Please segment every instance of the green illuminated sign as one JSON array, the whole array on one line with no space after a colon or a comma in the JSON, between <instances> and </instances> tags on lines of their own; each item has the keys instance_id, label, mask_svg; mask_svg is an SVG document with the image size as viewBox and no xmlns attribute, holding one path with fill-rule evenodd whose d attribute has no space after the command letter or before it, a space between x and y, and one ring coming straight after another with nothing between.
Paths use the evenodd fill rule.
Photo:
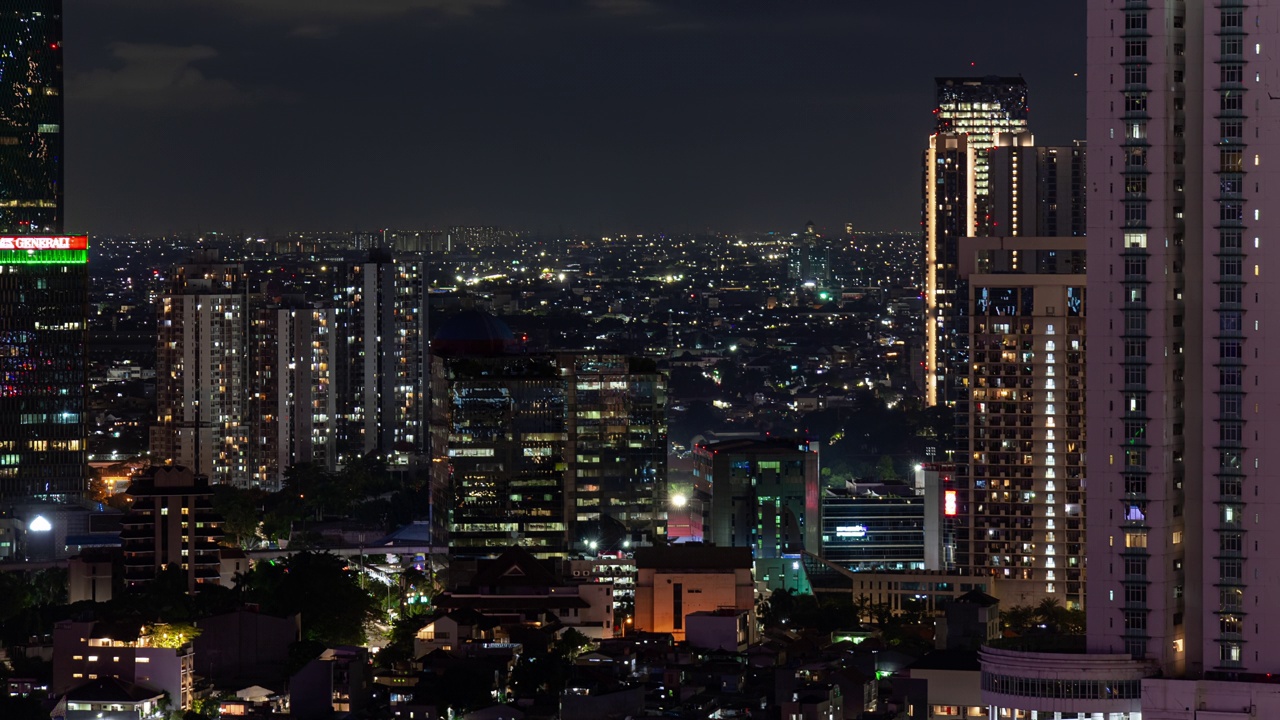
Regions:
<instances>
[{"instance_id":1,"label":"green illuminated sign","mask_svg":"<svg viewBox=\"0 0 1280 720\"><path fill-rule=\"evenodd\" d=\"M59 265L88 264L88 250L44 250L40 251L22 250L0 250L0 264L7 265Z\"/></svg>"}]
</instances>

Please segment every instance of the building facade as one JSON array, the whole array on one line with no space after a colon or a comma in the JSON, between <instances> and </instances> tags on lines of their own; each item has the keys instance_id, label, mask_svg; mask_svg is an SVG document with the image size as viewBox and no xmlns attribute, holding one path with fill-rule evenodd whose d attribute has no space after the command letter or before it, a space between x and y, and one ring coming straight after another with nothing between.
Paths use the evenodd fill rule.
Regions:
<instances>
[{"instance_id":1,"label":"building facade","mask_svg":"<svg viewBox=\"0 0 1280 720\"><path fill-rule=\"evenodd\" d=\"M989 228L988 199L990 192L988 150L996 144L999 135L1022 133L1028 128L1028 96L1026 82L1020 77L936 77L935 133L965 136L974 153L972 188L976 210L973 228L962 235L987 234Z\"/></svg>"},{"instance_id":2,"label":"building facade","mask_svg":"<svg viewBox=\"0 0 1280 720\"><path fill-rule=\"evenodd\" d=\"M571 476L566 501L576 529L571 539L580 544L596 541L601 550L618 550L666 533L667 465L666 380L652 359L616 354L580 353L557 353L556 361L566 381L567 436L568 448L565 454Z\"/></svg>"},{"instance_id":3,"label":"building facade","mask_svg":"<svg viewBox=\"0 0 1280 720\"><path fill-rule=\"evenodd\" d=\"M1033 605L1052 597L1068 608L1083 608L1085 556L1085 334L1086 330L1085 241L1081 238L968 238L961 241L961 276L968 291L968 343L972 357L964 381L969 390L965 425L956 431L965 462L957 464L954 528L956 569L965 574L1000 576L1002 597L1007 605Z\"/></svg>"},{"instance_id":4,"label":"building facade","mask_svg":"<svg viewBox=\"0 0 1280 720\"><path fill-rule=\"evenodd\" d=\"M1238 2L1105 3L1089 3L1089 143L1109 161L1090 178L1090 283L1108 290L1095 294L1091 317L1089 424L1096 443L1090 448L1090 504L1107 512L1090 516L1091 589L1107 601L1089 603L1090 647L1155 660L1168 677L1246 678L1280 672L1280 619L1261 610L1280 589L1280 573L1268 549L1280 541L1280 527L1267 521L1280 513L1280 457L1267 433L1280 376L1270 371L1280 336L1270 325L1269 309L1280 303L1280 288L1270 282L1273 226L1280 217L1274 198L1280 108L1268 98L1280 95L1280 67L1269 51L1280 44L1280 9L1264 4Z\"/></svg>"},{"instance_id":5,"label":"building facade","mask_svg":"<svg viewBox=\"0 0 1280 720\"><path fill-rule=\"evenodd\" d=\"M773 588L806 589L800 560L803 553L821 553L821 516L819 443L793 438L759 439L733 440L695 447L695 473L709 482L712 492L711 519L711 542L718 546L751 548L757 579Z\"/></svg>"},{"instance_id":6,"label":"building facade","mask_svg":"<svg viewBox=\"0 0 1280 720\"><path fill-rule=\"evenodd\" d=\"M87 385L88 240L86 236L40 236L0 235L0 380L0 501L31 500L72 501L80 498L88 488L85 422Z\"/></svg>"},{"instance_id":7,"label":"building facade","mask_svg":"<svg viewBox=\"0 0 1280 720\"><path fill-rule=\"evenodd\" d=\"M920 570L926 568L926 498L915 494L839 492L827 489L822 496L822 557L829 562L851 569L862 570Z\"/></svg>"},{"instance_id":8,"label":"building facade","mask_svg":"<svg viewBox=\"0 0 1280 720\"><path fill-rule=\"evenodd\" d=\"M258 298L249 294L243 264L222 262L214 254L206 253L174 270L167 290L158 303L157 332L157 418L151 429L151 453L156 460L183 466L217 484L229 484L246 488L252 486L249 408L251 393L250 322Z\"/></svg>"},{"instance_id":9,"label":"building facade","mask_svg":"<svg viewBox=\"0 0 1280 720\"><path fill-rule=\"evenodd\" d=\"M334 359L338 353L339 335L334 308L292 297L274 299L254 308L249 351L252 371L249 407L250 432L255 441L249 467L252 485L271 490L281 489L285 472L296 463L308 463L321 470L331 472L338 468L339 460L336 438L337 406L334 378L338 371Z\"/></svg>"},{"instance_id":10,"label":"building facade","mask_svg":"<svg viewBox=\"0 0 1280 720\"><path fill-rule=\"evenodd\" d=\"M362 262L345 264L333 296L339 335L336 360L339 372L335 378L338 418L337 439L340 456L377 454L394 470L411 470L421 463L427 452L427 425L429 410L426 395L429 379L426 273L425 263L412 259L395 257L387 250L375 249Z\"/></svg>"},{"instance_id":11,"label":"building facade","mask_svg":"<svg viewBox=\"0 0 1280 720\"><path fill-rule=\"evenodd\" d=\"M958 380L952 368L962 368L967 361L967 351L963 344L963 334L957 331L958 317L964 304L958 276L959 258L959 238L974 235L978 220L978 209L973 185L977 155L969 135L941 132L930 137L924 163L924 189L923 225L924 229L925 399L927 406L953 405L962 388L956 388Z\"/></svg>"},{"instance_id":12,"label":"building facade","mask_svg":"<svg viewBox=\"0 0 1280 720\"><path fill-rule=\"evenodd\" d=\"M167 626L114 625L102 622L64 620L55 624L53 635L53 677L50 691L57 696L76 687L101 678L114 678L167 693L174 709L190 709L193 698L193 652L190 639L174 632Z\"/></svg>"},{"instance_id":13,"label":"building facade","mask_svg":"<svg viewBox=\"0 0 1280 720\"><path fill-rule=\"evenodd\" d=\"M802 236L793 238L787 254L788 279L802 283L811 283L820 288L829 287L831 281L830 264L830 250L826 241L816 231L814 223L809 221Z\"/></svg>"},{"instance_id":14,"label":"building facade","mask_svg":"<svg viewBox=\"0 0 1280 720\"><path fill-rule=\"evenodd\" d=\"M1276 410L1276 374L1269 371L1277 342L1267 310L1280 302L1280 290L1269 281L1276 168L1278 78L1270 49L1280 43L1280 8L1236 1L1147 3L1092 0L1088 4L1088 141L1094 160L1089 182L1089 387L1087 393L1089 538L1088 656L983 658L984 699L998 707L1116 713L1109 717L1177 719L1270 716L1279 707L1272 676L1280 670L1280 620L1266 609L1280 587L1280 574L1269 548L1276 544L1279 464L1265 419ZM1125 683L1093 683L1096 659L1113 664L1106 674Z\"/></svg>"},{"instance_id":15,"label":"building facade","mask_svg":"<svg viewBox=\"0 0 1280 720\"><path fill-rule=\"evenodd\" d=\"M755 626L755 584L752 577L752 557L749 549L744 547L733 548L684 545L640 548L635 553L638 574L635 597L634 629L640 632L671 633L677 642L685 640L686 618L693 613L730 609L749 613L748 626Z\"/></svg>"},{"instance_id":16,"label":"building facade","mask_svg":"<svg viewBox=\"0 0 1280 720\"><path fill-rule=\"evenodd\" d=\"M174 466L152 468L134 480L126 493L132 501L129 510L121 521L121 541L125 585L136 586L151 582L162 569L180 569L185 577L188 591L196 591L200 585L218 585L221 580L221 557L219 541L222 537L222 520L212 510L212 493L206 478L193 475L189 469Z\"/></svg>"},{"instance_id":17,"label":"building facade","mask_svg":"<svg viewBox=\"0 0 1280 720\"><path fill-rule=\"evenodd\" d=\"M1013 135L999 135L995 146L989 151L990 175L990 235L999 236L1079 237L1086 235L1087 210L1086 189L1087 158L1084 141L1077 141L1068 146L1035 146L1030 132Z\"/></svg>"},{"instance_id":18,"label":"building facade","mask_svg":"<svg viewBox=\"0 0 1280 720\"><path fill-rule=\"evenodd\" d=\"M566 558L572 549L615 552L666 535L666 460L665 381L652 360L633 356L579 352L525 353L505 324L489 314L469 310L444 322L432 342L432 487L449 489L439 504L447 518L450 551L472 557L490 556L513 544L523 547L541 558Z\"/></svg>"},{"instance_id":19,"label":"building facade","mask_svg":"<svg viewBox=\"0 0 1280 720\"><path fill-rule=\"evenodd\" d=\"M62 233L63 229L63 127L62 0L14 0L0 10L0 39L5 50L0 56L0 78L4 79L4 92L0 92L0 195L0 232L26 234Z\"/></svg>"}]
</instances>

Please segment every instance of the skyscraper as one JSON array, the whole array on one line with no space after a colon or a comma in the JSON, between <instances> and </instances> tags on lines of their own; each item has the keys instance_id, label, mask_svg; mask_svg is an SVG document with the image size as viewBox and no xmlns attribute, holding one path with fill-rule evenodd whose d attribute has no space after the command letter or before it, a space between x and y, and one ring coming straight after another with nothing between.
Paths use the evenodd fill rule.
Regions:
<instances>
[{"instance_id":1,"label":"skyscraper","mask_svg":"<svg viewBox=\"0 0 1280 720\"><path fill-rule=\"evenodd\" d=\"M1280 617L1262 610L1280 591L1280 562L1270 550L1280 542L1280 452L1268 422L1278 410L1280 333L1268 312L1280 303L1280 287L1268 280L1279 269L1268 261L1280 252L1271 229L1280 218L1276 200L1280 134L1280 64L1271 53L1280 46L1280 8L1243 2L1095 2L1089 5L1089 142L1100 162L1090 177L1089 282L1108 289L1094 294L1090 317L1088 422L1095 442L1089 449L1090 505L1106 512L1090 517L1090 590L1114 600L1089 604L1090 646L1156 660L1168 676L1240 677L1280 672Z\"/></svg>"},{"instance_id":2,"label":"skyscraper","mask_svg":"<svg viewBox=\"0 0 1280 720\"><path fill-rule=\"evenodd\" d=\"M60 233L63 225L63 148L62 132L63 112L62 25L61 0L13 0L0 9L0 231L11 233Z\"/></svg>"},{"instance_id":3,"label":"skyscraper","mask_svg":"<svg viewBox=\"0 0 1280 720\"><path fill-rule=\"evenodd\" d=\"M1022 657L983 650L983 701L1008 713L1008 708L1129 713L1123 717L1168 720L1280 716L1280 618L1270 609L1280 587L1280 563L1272 549L1280 539L1280 452L1268 421L1278 410L1277 336L1268 310L1280 303L1280 288L1269 281L1279 206L1275 201L1280 80L1280 8L1266 3L1126 0L1090 0L1088 7L1088 141L1093 160L1089 179L1088 282L1090 288L1087 409L1088 433L1088 655Z\"/></svg>"},{"instance_id":4,"label":"skyscraper","mask_svg":"<svg viewBox=\"0 0 1280 720\"><path fill-rule=\"evenodd\" d=\"M958 369L967 362L963 335L957 326L958 318L966 305L958 274L959 260L959 239L973 235L976 224L977 212L973 186L976 159L975 150L968 135L948 133L931 135L925 155L923 224L924 228L925 392L927 405L953 405L960 394Z\"/></svg>"},{"instance_id":5,"label":"skyscraper","mask_svg":"<svg viewBox=\"0 0 1280 720\"><path fill-rule=\"evenodd\" d=\"M157 419L151 430L151 452L156 460L183 466L214 483L251 487L251 446L249 417L250 381L249 326L252 315L243 264L219 261L216 252L208 252L175 269L166 294L160 298L157 321Z\"/></svg>"},{"instance_id":6,"label":"skyscraper","mask_svg":"<svg viewBox=\"0 0 1280 720\"><path fill-rule=\"evenodd\" d=\"M430 371L427 353L426 270L423 262L394 256L386 249L373 249L365 260L345 266L333 299L339 311L335 319L339 340L334 357L338 451L342 461L374 452L394 470L410 470L426 455L428 413L426 390Z\"/></svg>"},{"instance_id":7,"label":"skyscraper","mask_svg":"<svg viewBox=\"0 0 1280 720\"><path fill-rule=\"evenodd\" d=\"M87 378L86 352L88 291L87 236L0 236L0 478L0 499L8 501L22 499L75 500L87 489L85 433Z\"/></svg>"},{"instance_id":8,"label":"skyscraper","mask_svg":"<svg viewBox=\"0 0 1280 720\"><path fill-rule=\"evenodd\" d=\"M991 236L1083 237L1086 233L1086 159L1085 142L1077 141L1069 146L1035 146L1029 132L1018 135L1002 135L998 144L990 150L990 181L989 207Z\"/></svg>"},{"instance_id":9,"label":"skyscraper","mask_svg":"<svg viewBox=\"0 0 1280 720\"><path fill-rule=\"evenodd\" d=\"M989 76L985 77L936 77L936 133L966 135L975 155L972 183L976 211L977 233L970 231L964 235L984 234L988 223L986 201L989 191L988 169L989 165L987 151L996 144L998 135L1024 132L1028 126L1027 85L1021 77L1006 77Z\"/></svg>"},{"instance_id":10,"label":"skyscraper","mask_svg":"<svg viewBox=\"0 0 1280 720\"><path fill-rule=\"evenodd\" d=\"M957 463L955 523L955 568L966 574L1000 577L1000 597L1008 605L1035 605L1050 597L1065 607L1078 609L1084 605L1085 539L1084 468L1085 316L1085 240L1080 238L991 237L962 239L960 275L967 289L968 342L971 358L962 378L969 389L967 424L957 429L963 462Z\"/></svg>"},{"instance_id":11,"label":"skyscraper","mask_svg":"<svg viewBox=\"0 0 1280 720\"><path fill-rule=\"evenodd\" d=\"M273 490L282 487L285 472L294 464L307 463L320 470L333 472L338 466L335 438L336 400L333 380L337 370L332 359L337 355L338 335L335 329L335 309L294 295L273 298L253 309L248 352L250 357L249 426L252 439L249 466L251 484Z\"/></svg>"},{"instance_id":12,"label":"skyscraper","mask_svg":"<svg viewBox=\"0 0 1280 720\"><path fill-rule=\"evenodd\" d=\"M62 232L62 121L61 0L15 0L0 10L0 231L9 235L0 238L0 364L4 384L0 388L0 499L11 500L26 498L69 500L79 498L87 488L85 433L87 378L86 352L88 290L87 237L55 235Z\"/></svg>"},{"instance_id":13,"label":"skyscraper","mask_svg":"<svg viewBox=\"0 0 1280 720\"><path fill-rule=\"evenodd\" d=\"M787 254L788 278L803 283L811 283L821 288L829 287L830 279L830 251L827 241L816 232L814 224L811 220L806 226L804 233L799 238L794 238Z\"/></svg>"},{"instance_id":14,"label":"skyscraper","mask_svg":"<svg viewBox=\"0 0 1280 720\"><path fill-rule=\"evenodd\" d=\"M565 557L573 548L611 551L649 542L666 534L666 380L650 358L591 352L528 353L516 342L509 328L497 318L479 311L466 311L446 320L432 341L432 448L433 521L443 522L445 507L452 515L448 530L451 553L463 556L487 556L516 543L540 557ZM435 491L449 488L452 498L436 498Z\"/></svg>"},{"instance_id":15,"label":"skyscraper","mask_svg":"<svg viewBox=\"0 0 1280 720\"><path fill-rule=\"evenodd\" d=\"M432 508L434 530L440 534L446 510L449 514L448 539L451 554L467 557L493 556L512 545L521 545L540 558L567 557L570 547L570 522L566 500L568 420L568 393L553 356L517 354L512 331L500 320L475 310L454 316L443 325L432 342L432 490L450 489L451 496Z\"/></svg>"},{"instance_id":16,"label":"skyscraper","mask_svg":"<svg viewBox=\"0 0 1280 720\"><path fill-rule=\"evenodd\" d=\"M666 379L653 359L616 354L584 352L557 352L556 361L566 382L569 451L565 453L570 472L566 501L574 540L594 539L619 543L641 542L665 534L667 489Z\"/></svg>"}]
</instances>

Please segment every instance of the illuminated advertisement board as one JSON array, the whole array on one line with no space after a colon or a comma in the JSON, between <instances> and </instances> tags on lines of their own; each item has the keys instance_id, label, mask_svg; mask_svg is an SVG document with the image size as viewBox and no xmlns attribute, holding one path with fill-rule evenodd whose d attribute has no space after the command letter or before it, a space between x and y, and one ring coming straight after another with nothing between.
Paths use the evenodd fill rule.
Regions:
<instances>
[{"instance_id":1,"label":"illuminated advertisement board","mask_svg":"<svg viewBox=\"0 0 1280 720\"><path fill-rule=\"evenodd\" d=\"M87 263L88 235L79 235L40 236L34 235L0 235L0 264L82 264Z\"/></svg>"},{"instance_id":2,"label":"illuminated advertisement board","mask_svg":"<svg viewBox=\"0 0 1280 720\"><path fill-rule=\"evenodd\" d=\"M949 517L958 515L957 504L957 491L953 490L945 490L944 495L944 515Z\"/></svg>"}]
</instances>

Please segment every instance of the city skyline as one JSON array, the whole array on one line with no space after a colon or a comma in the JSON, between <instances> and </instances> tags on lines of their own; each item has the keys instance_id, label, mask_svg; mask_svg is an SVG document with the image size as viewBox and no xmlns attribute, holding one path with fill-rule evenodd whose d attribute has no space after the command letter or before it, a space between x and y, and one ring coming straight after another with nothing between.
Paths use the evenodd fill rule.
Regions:
<instances>
[{"instance_id":1,"label":"city skyline","mask_svg":"<svg viewBox=\"0 0 1280 720\"><path fill-rule=\"evenodd\" d=\"M822 234L836 234L848 221L858 229L912 229L918 226L918 154L937 75L1023 75L1030 88L1031 116L1039 144L1067 144L1084 136L1083 8L997 2L980 14L943 3L881 8L823 2L799 8L768 3L737 4L731 9L639 0L526 4L429 0L313 4L189 3L161 6L118 0L78 6L66 18L68 229L107 233L220 230L259 233L300 229L502 225L550 233L777 229L813 218ZM922 14L937 19L915 30L907 52L894 28L904 28ZM987 43L994 18L998 18L1002 42Z\"/></svg>"}]
</instances>

